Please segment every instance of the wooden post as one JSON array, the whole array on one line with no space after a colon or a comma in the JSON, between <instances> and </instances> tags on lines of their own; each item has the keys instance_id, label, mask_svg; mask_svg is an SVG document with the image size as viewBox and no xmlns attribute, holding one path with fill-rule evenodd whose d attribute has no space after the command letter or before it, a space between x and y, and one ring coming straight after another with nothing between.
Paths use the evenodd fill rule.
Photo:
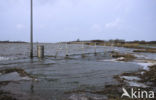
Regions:
<instances>
[{"instance_id":1,"label":"wooden post","mask_svg":"<svg viewBox=\"0 0 156 100\"><path fill-rule=\"evenodd\" d=\"M64 56L68 57L69 56L68 53L68 43L66 43L66 55Z\"/></svg>"},{"instance_id":2,"label":"wooden post","mask_svg":"<svg viewBox=\"0 0 156 100\"><path fill-rule=\"evenodd\" d=\"M106 53L106 47L105 42L103 46L104 46L104 56Z\"/></svg>"},{"instance_id":3,"label":"wooden post","mask_svg":"<svg viewBox=\"0 0 156 100\"><path fill-rule=\"evenodd\" d=\"M60 43L59 43L57 48L56 50L55 59L57 57L60 47Z\"/></svg>"},{"instance_id":4,"label":"wooden post","mask_svg":"<svg viewBox=\"0 0 156 100\"><path fill-rule=\"evenodd\" d=\"M112 41L111 47L111 51L114 51L114 43Z\"/></svg>"},{"instance_id":5,"label":"wooden post","mask_svg":"<svg viewBox=\"0 0 156 100\"><path fill-rule=\"evenodd\" d=\"M82 57L86 57L84 55L84 43L82 41Z\"/></svg>"},{"instance_id":6,"label":"wooden post","mask_svg":"<svg viewBox=\"0 0 156 100\"><path fill-rule=\"evenodd\" d=\"M94 53L96 56L96 43L95 41L94 48Z\"/></svg>"}]
</instances>

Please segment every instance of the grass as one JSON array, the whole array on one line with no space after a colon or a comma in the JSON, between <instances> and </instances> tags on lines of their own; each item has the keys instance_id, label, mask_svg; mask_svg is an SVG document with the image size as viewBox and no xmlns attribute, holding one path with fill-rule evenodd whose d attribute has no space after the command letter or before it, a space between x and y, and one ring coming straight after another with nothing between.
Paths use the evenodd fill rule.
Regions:
<instances>
[{"instance_id":1,"label":"grass","mask_svg":"<svg viewBox=\"0 0 156 100\"><path fill-rule=\"evenodd\" d=\"M32 78L33 78L33 77L22 69L18 68L9 68L11 69L6 69L0 70L0 73L5 74L13 72L15 72L19 73L20 76L28 76ZM2 90L0 90L0 100L17 100L14 95L15 94L12 94L8 92L6 92ZM2 86L6 85L12 81L0 81L0 87L4 87Z\"/></svg>"},{"instance_id":2,"label":"grass","mask_svg":"<svg viewBox=\"0 0 156 100\"><path fill-rule=\"evenodd\" d=\"M143 71L144 70L141 70L134 72L129 72L123 73L120 75L115 75L114 77L119 83L120 81L121 87L119 84L118 87L112 87L115 89L121 89L123 85L124 87L125 85L124 79L120 78L120 76L136 76L142 79L139 81L138 82L144 83L148 85L150 87L144 88L140 87L138 88L144 90L149 91L154 90L152 91L156 92L155 89L152 88L156 88L156 65L152 65L154 66L149 66L149 70L143 72L145 73L143 74L139 73ZM129 89L133 87L129 86L126 86L127 91ZM128 98L124 98L124 99L121 100L130 100ZM134 90L136 88L137 91L138 87L134 87L133 88ZM118 100L118 98L118 97L114 99L114 100ZM112 97L107 96L111 99L112 100ZM149 99L142 99L145 100L151 100ZM148 84L150 82L153 84ZM122 91L117 91L119 93ZM119 99L120 100L121 98Z\"/></svg>"},{"instance_id":3,"label":"grass","mask_svg":"<svg viewBox=\"0 0 156 100\"><path fill-rule=\"evenodd\" d=\"M149 70L144 72L144 73L141 77L144 82L152 82L154 84L152 85L156 87L156 65L152 65L154 66L149 66Z\"/></svg>"},{"instance_id":4,"label":"grass","mask_svg":"<svg viewBox=\"0 0 156 100\"><path fill-rule=\"evenodd\" d=\"M138 52L151 53L156 53L156 50L152 49L141 49L137 50L133 50L133 52Z\"/></svg>"},{"instance_id":5,"label":"grass","mask_svg":"<svg viewBox=\"0 0 156 100\"><path fill-rule=\"evenodd\" d=\"M8 93L4 92L1 90L0 91L0 100L17 100L17 99L13 97Z\"/></svg>"},{"instance_id":6,"label":"grass","mask_svg":"<svg viewBox=\"0 0 156 100\"><path fill-rule=\"evenodd\" d=\"M12 96L13 95L8 92L6 92L2 90L0 90L0 100L18 100Z\"/></svg>"},{"instance_id":7,"label":"grass","mask_svg":"<svg viewBox=\"0 0 156 100\"><path fill-rule=\"evenodd\" d=\"M146 46L151 46L155 47L156 45L156 44L151 44L153 45L149 44L145 44L133 43L124 42L126 43L119 43L105 42L96 42L96 45L99 46L110 46L114 45L112 46L122 47L129 48L138 49L138 50L134 50L134 52L145 52L156 53L156 48L151 48ZM84 43L85 45L89 45L94 46L95 44L95 42L89 42L85 41L87 42L70 42L73 44L80 44ZM140 49L146 49L144 50L139 50Z\"/></svg>"},{"instance_id":8,"label":"grass","mask_svg":"<svg viewBox=\"0 0 156 100\"><path fill-rule=\"evenodd\" d=\"M141 80L140 82L145 83L151 82L152 83L152 87L156 87L156 65L151 65L153 66L149 66L149 70L140 70L136 72L131 72L123 73L120 75L115 75L114 78L120 82L124 82L123 81L120 77L121 76L136 76L142 79ZM143 74L139 73L141 72L145 72Z\"/></svg>"},{"instance_id":9,"label":"grass","mask_svg":"<svg viewBox=\"0 0 156 100\"><path fill-rule=\"evenodd\" d=\"M125 58L119 61L128 61L132 60L136 58L134 55L130 54L125 54L116 52L112 52L112 57L114 58L118 58L122 57Z\"/></svg>"},{"instance_id":10,"label":"grass","mask_svg":"<svg viewBox=\"0 0 156 100\"><path fill-rule=\"evenodd\" d=\"M26 76L33 77L31 75L26 72L22 69L16 68L9 68L11 69L6 69L0 70L0 73L5 74L13 72L16 72L20 74L20 76Z\"/></svg>"}]
</instances>

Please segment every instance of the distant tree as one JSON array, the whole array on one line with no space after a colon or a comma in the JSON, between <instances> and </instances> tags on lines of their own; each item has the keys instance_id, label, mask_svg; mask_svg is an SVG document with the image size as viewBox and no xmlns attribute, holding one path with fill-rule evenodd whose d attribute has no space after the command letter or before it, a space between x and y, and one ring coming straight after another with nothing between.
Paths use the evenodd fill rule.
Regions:
<instances>
[{"instance_id":1,"label":"distant tree","mask_svg":"<svg viewBox=\"0 0 156 100\"><path fill-rule=\"evenodd\" d=\"M91 40L91 42L100 42L98 43L103 42L105 41L102 40Z\"/></svg>"},{"instance_id":2,"label":"distant tree","mask_svg":"<svg viewBox=\"0 0 156 100\"><path fill-rule=\"evenodd\" d=\"M79 38L75 41L80 42L80 39Z\"/></svg>"},{"instance_id":3,"label":"distant tree","mask_svg":"<svg viewBox=\"0 0 156 100\"><path fill-rule=\"evenodd\" d=\"M114 42L114 40L112 39L110 39L109 42Z\"/></svg>"},{"instance_id":4,"label":"distant tree","mask_svg":"<svg viewBox=\"0 0 156 100\"><path fill-rule=\"evenodd\" d=\"M116 43L125 43L125 40L121 39L117 39L113 41Z\"/></svg>"},{"instance_id":5,"label":"distant tree","mask_svg":"<svg viewBox=\"0 0 156 100\"><path fill-rule=\"evenodd\" d=\"M146 41L143 40L138 43L142 44L146 44Z\"/></svg>"},{"instance_id":6,"label":"distant tree","mask_svg":"<svg viewBox=\"0 0 156 100\"><path fill-rule=\"evenodd\" d=\"M156 41L150 41L149 44L156 44Z\"/></svg>"}]
</instances>

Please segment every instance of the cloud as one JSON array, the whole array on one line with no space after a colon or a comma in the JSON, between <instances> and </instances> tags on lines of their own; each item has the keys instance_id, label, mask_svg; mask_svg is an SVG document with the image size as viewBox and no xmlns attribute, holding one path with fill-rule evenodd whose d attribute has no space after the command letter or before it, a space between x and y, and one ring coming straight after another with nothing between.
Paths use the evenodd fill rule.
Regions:
<instances>
[{"instance_id":1,"label":"cloud","mask_svg":"<svg viewBox=\"0 0 156 100\"><path fill-rule=\"evenodd\" d=\"M121 19L117 18L113 21L105 24L105 28L111 28L118 27L121 21Z\"/></svg>"}]
</instances>

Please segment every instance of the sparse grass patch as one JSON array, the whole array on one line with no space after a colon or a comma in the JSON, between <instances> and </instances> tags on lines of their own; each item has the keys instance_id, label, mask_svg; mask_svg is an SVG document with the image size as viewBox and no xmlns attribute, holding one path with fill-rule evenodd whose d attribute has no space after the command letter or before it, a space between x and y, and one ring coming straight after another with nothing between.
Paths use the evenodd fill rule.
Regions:
<instances>
[{"instance_id":1,"label":"sparse grass patch","mask_svg":"<svg viewBox=\"0 0 156 100\"><path fill-rule=\"evenodd\" d=\"M0 100L18 100L16 98L12 97L10 93L0 90Z\"/></svg>"},{"instance_id":2,"label":"sparse grass patch","mask_svg":"<svg viewBox=\"0 0 156 100\"><path fill-rule=\"evenodd\" d=\"M110 55L114 58L118 58L122 57L125 58L119 61L127 61L132 60L136 58L134 55L130 54L125 54L121 53L123 54L116 52L112 52L112 55Z\"/></svg>"},{"instance_id":3,"label":"sparse grass patch","mask_svg":"<svg viewBox=\"0 0 156 100\"><path fill-rule=\"evenodd\" d=\"M151 53L156 53L156 50L152 49L141 49L137 50L133 50L133 52L138 52Z\"/></svg>"},{"instance_id":4,"label":"sparse grass patch","mask_svg":"<svg viewBox=\"0 0 156 100\"><path fill-rule=\"evenodd\" d=\"M150 66L148 71L145 71L143 75L142 76L142 80L145 82L152 82L155 87L156 87L156 65L152 65L154 66Z\"/></svg>"},{"instance_id":5,"label":"sparse grass patch","mask_svg":"<svg viewBox=\"0 0 156 100\"><path fill-rule=\"evenodd\" d=\"M0 70L0 73L5 74L13 72L15 72L19 73L19 75L23 77L24 76L28 76L32 78L32 76L22 69L18 68L9 68L11 69L6 69Z\"/></svg>"}]
</instances>

